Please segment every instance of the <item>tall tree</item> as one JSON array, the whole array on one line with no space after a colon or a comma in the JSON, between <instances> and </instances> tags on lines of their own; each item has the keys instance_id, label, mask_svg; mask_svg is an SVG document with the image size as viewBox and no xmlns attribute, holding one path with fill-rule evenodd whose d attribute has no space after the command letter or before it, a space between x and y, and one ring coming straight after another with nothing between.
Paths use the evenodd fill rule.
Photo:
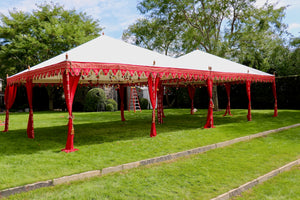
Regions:
<instances>
[{"instance_id":1,"label":"tall tree","mask_svg":"<svg viewBox=\"0 0 300 200\"><path fill-rule=\"evenodd\" d=\"M294 72L291 73L295 74L300 75L300 37L296 37L298 38L293 38L291 42L291 45L294 49L293 48L291 58L292 64L294 67Z\"/></svg>"},{"instance_id":2,"label":"tall tree","mask_svg":"<svg viewBox=\"0 0 300 200\"><path fill-rule=\"evenodd\" d=\"M180 41L181 35L184 31L183 21L181 16L176 13L176 7L171 5L164 6L154 13L149 13L151 7L144 4L140 2L137 7L140 12L145 15L145 17L137 20L134 24L130 25L123 33L123 40L130 42L148 49L154 50L161 53L167 55L171 54L172 55L180 54L181 51L182 53Z\"/></svg>"},{"instance_id":3,"label":"tall tree","mask_svg":"<svg viewBox=\"0 0 300 200\"><path fill-rule=\"evenodd\" d=\"M85 13L79 12L79 13L74 10L65 10L64 7L57 4L38 4L36 9L29 13L15 10L10 11L8 15L0 14L0 48L1 72L0 77L4 78L6 73L7 74L11 75L25 69L29 66L33 66L41 62L51 58L68 50L92 39L98 36L100 32L103 28L99 25L99 21L93 19ZM49 93L51 100L51 90ZM53 105L50 101L49 105Z\"/></svg>"},{"instance_id":4,"label":"tall tree","mask_svg":"<svg viewBox=\"0 0 300 200\"><path fill-rule=\"evenodd\" d=\"M174 24L170 24L166 21L161 19L138 19L136 23L128 27L123 33L122 39L126 41L142 47L162 53L166 55L178 53L180 50L180 45L178 42L180 37L181 31L179 27L174 27Z\"/></svg>"},{"instance_id":5,"label":"tall tree","mask_svg":"<svg viewBox=\"0 0 300 200\"><path fill-rule=\"evenodd\" d=\"M57 4L43 4L37 5L37 9L30 13L14 10L9 12L9 15L0 14L1 25L0 26L0 43L1 47L0 54L0 58L6 69L9 74L15 73L20 71L26 69L28 65L32 66L59 54L94 38L97 37L102 29L99 25L98 21L91 18L84 13L78 13L74 10L65 10L64 7Z\"/></svg>"},{"instance_id":6,"label":"tall tree","mask_svg":"<svg viewBox=\"0 0 300 200\"><path fill-rule=\"evenodd\" d=\"M276 72L277 75L280 76L296 75L300 75L300 38L293 38L291 41L289 47L288 45L284 46L283 45L279 45L271 51L270 50L270 55L268 58L268 63L270 63L270 67L269 72L271 73Z\"/></svg>"}]
</instances>

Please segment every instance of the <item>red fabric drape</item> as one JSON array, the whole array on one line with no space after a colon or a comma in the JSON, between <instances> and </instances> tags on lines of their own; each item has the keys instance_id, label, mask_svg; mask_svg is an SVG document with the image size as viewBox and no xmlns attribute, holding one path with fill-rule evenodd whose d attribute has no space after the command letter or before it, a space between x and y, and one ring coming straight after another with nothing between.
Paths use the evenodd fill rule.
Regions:
<instances>
[{"instance_id":1,"label":"red fabric drape","mask_svg":"<svg viewBox=\"0 0 300 200\"><path fill-rule=\"evenodd\" d=\"M225 113L223 116L226 116L227 114L232 116L230 109L230 92L231 86L228 82L228 85L226 82L225 87L227 95L228 101Z\"/></svg>"},{"instance_id":2,"label":"red fabric drape","mask_svg":"<svg viewBox=\"0 0 300 200\"><path fill-rule=\"evenodd\" d=\"M26 87L28 102L30 110L29 112L29 116L27 128L27 134L28 138L34 138L34 131L33 120L33 116L32 99L32 87L33 89L32 79L27 79L26 83Z\"/></svg>"},{"instance_id":3,"label":"red fabric drape","mask_svg":"<svg viewBox=\"0 0 300 200\"><path fill-rule=\"evenodd\" d=\"M156 103L157 93L157 89L159 81L159 76L154 77L150 74L148 78L148 87L150 100L152 107L153 111L152 112L152 123L151 128L150 137L155 137L157 134L155 124L155 111Z\"/></svg>"},{"instance_id":4,"label":"red fabric drape","mask_svg":"<svg viewBox=\"0 0 300 200\"><path fill-rule=\"evenodd\" d=\"M212 99L212 94L213 80L210 78L208 78L206 82L207 82L207 87L210 101L209 99L209 105L207 117L207 121L204 127L205 128L214 128L213 121L213 109L214 105Z\"/></svg>"},{"instance_id":5,"label":"red fabric drape","mask_svg":"<svg viewBox=\"0 0 300 200\"><path fill-rule=\"evenodd\" d=\"M124 85L120 85L119 92L121 103L120 107L121 113L121 120L124 121L125 121L124 112Z\"/></svg>"},{"instance_id":6,"label":"red fabric drape","mask_svg":"<svg viewBox=\"0 0 300 200\"><path fill-rule=\"evenodd\" d=\"M273 94L274 98L274 113L273 117L277 117L278 116L277 103L277 97L276 88L276 84L275 79L272 83Z\"/></svg>"},{"instance_id":7,"label":"red fabric drape","mask_svg":"<svg viewBox=\"0 0 300 200\"><path fill-rule=\"evenodd\" d=\"M62 149L62 151L64 151L68 153L71 152L76 151L79 149L74 149L73 145L74 135L73 119L72 110L73 101L76 90L80 77L81 76L70 76L69 72L67 70L64 74L63 72L63 85L66 103L69 115L68 130L68 134L67 141L65 149Z\"/></svg>"},{"instance_id":8,"label":"red fabric drape","mask_svg":"<svg viewBox=\"0 0 300 200\"><path fill-rule=\"evenodd\" d=\"M157 105L157 109L158 123L161 124L163 123L163 98L164 88L161 81L160 81L158 85L157 102L158 100Z\"/></svg>"},{"instance_id":9,"label":"red fabric drape","mask_svg":"<svg viewBox=\"0 0 300 200\"><path fill-rule=\"evenodd\" d=\"M189 96L191 100L191 115L195 114L194 113L194 102L195 88L194 86L188 86L188 90Z\"/></svg>"},{"instance_id":10,"label":"red fabric drape","mask_svg":"<svg viewBox=\"0 0 300 200\"><path fill-rule=\"evenodd\" d=\"M247 117L248 121L251 121L252 120L251 111L251 82L252 81L248 80L246 82L246 87L248 99L248 112Z\"/></svg>"},{"instance_id":11,"label":"red fabric drape","mask_svg":"<svg viewBox=\"0 0 300 200\"><path fill-rule=\"evenodd\" d=\"M4 100L6 108L6 113L5 124L5 128L3 132L8 132L9 122L9 110L12 106L14 102L16 97L17 87L16 85L8 85L6 88L5 93Z\"/></svg>"},{"instance_id":12,"label":"red fabric drape","mask_svg":"<svg viewBox=\"0 0 300 200\"><path fill-rule=\"evenodd\" d=\"M161 90L162 94L161 98L163 99L161 99L162 105L162 118L165 118L164 110L163 105L164 89L164 86L162 86L162 92Z\"/></svg>"}]
</instances>

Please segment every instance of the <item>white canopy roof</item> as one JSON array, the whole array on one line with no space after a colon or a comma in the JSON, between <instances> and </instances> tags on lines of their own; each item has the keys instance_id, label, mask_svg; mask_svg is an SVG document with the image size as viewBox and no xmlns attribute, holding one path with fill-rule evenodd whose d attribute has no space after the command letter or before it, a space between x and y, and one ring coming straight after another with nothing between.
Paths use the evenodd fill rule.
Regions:
<instances>
[{"instance_id":1,"label":"white canopy roof","mask_svg":"<svg viewBox=\"0 0 300 200\"><path fill-rule=\"evenodd\" d=\"M140 47L124 42L125 41L115 39L105 35L103 35L70 50L57 56L50 59L35 66L31 67L31 70L39 69L45 67L61 62L66 60L66 54L68 54L68 60L72 61L83 62L114 63L136 65L149 66L153 66L153 61L155 61L155 66L164 67L174 67L175 58L169 57L153 51Z\"/></svg>"},{"instance_id":2,"label":"white canopy roof","mask_svg":"<svg viewBox=\"0 0 300 200\"><path fill-rule=\"evenodd\" d=\"M208 70L208 66L212 67L212 71L231 73L247 73L251 74L264 75L272 75L246 66L226 59L198 50L196 50L189 53L178 58L176 63L178 66L187 67L190 69L204 70Z\"/></svg>"},{"instance_id":3,"label":"white canopy roof","mask_svg":"<svg viewBox=\"0 0 300 200\"><path fill-rule=\"evenodd\" d=\"M35 83L47 83L48 79L50 83L58 83L61 79L61 73L68 68L72 71L78 74L83 69L86 76L92 69L95 73L89 79L85 77L85 81L91 80L96 81L107 81L112 82L111 77L100 77L96 74L103 69L104 76L109 70L113 70L114 76L119 71L124 74L127 71L133 74L139 73L134 78L135 81L142 79L146 80L149 73L160 73L161 76L165 74L164 79L172 79L175 77L191 78L204 81L208 76L225 81L246 79L250 75L254 75L253 80L266 81L271 81L272 75L263 72L201 51L197 50L178 58L174 58L140 47L103 35L70 50L50 59L30 68L30 70L25 70L8 78L10 84L18 82L25 82L27 78L33 78ZM121 81L125 81L124 77L118 76L118 78L115 77L114 82ZM209 74L208 66L212 67L213 74ZM66 53L68 56L68 60L66 60Z\"/></svg>"}]
</instances>

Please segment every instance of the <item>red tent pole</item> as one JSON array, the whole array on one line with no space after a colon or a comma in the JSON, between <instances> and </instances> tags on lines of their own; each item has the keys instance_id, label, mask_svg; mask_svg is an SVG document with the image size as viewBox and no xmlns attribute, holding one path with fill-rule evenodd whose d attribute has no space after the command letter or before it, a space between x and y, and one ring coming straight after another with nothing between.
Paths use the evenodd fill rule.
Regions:
<instances>
[{"instance_id":1,"label":"red tent pole","mask_svg":"<svg viewBox=\"0 0 300 200\"><path fill-rule=\"evenodd\" d=\"M274 97L274 113L273 117L277 117L278 116L277 103L277 96L276 89L276 85L275 78L272 84L273 93Z\"/></svg>"},{"instance_id":2,"label":"red tent pole","mask_svg":"<svg viewBox=\"0 0 300 200\"><path fill-rule=\"evenodd\" d=\"M232 116L230 109L230 93L231 85L229 83L225 83L225 87L228 99L228 101L225 113L223 116L226 116L227 114Z\"/></svg>"},{"instance_id":3,"label":"red tent pole","mask_svg":"<svg viewBox=\"0 0 300 200\"><path fill-rule=\"evenodd\" d=\"M189 87L188 85L188 90L189 96L191 100L191 115L195 114L194 113L194 99L195 91L195 87L190 85Z\"/></svg>"},{"instance_id":4,"label":"red tent pole","mask_svg":"<svg viewBox=\"0 0 300 200\"><path fill-rule=\"evenodd\" d=\"M9 124L9 99L10 91L9 93L10 88L11 87L7 85L5 92L4 100L6 109L5 125L5 127L3 131L4 132L8 132Z\"/></svg>"},{"instance_id":5,"label":"red tent pole","mask_svg":"<svg viewBox=\"0 0 300 200\"><path fill-rule=\"evenodd\" d=\"M26 82L26 87L28 102L30 110L29 112L29 116L27 128L27 134L28 138L32 138L33 140L34 136L34 131L33 120L33 116L32 99L32 87L33 89L32 79L27 79Z\"/></svg>"},{"instance_id":6,"label":"red tent pole","mask_svg":"<svg viewBox=\"0 0 300 200\"><path fill-rule=\"evenodd\" d=\"M165 118L164 110L163 105L164 90L164 86L162 84L161 86L161 90L160 88L161 96L161 110L162 114L161 112L162 118L164 118ZM162 119L162 123L163 123L163 119Z\"/></svg>"},{"instance_id":7,"label":"red tent pole","mask_svg":"<svg viewBox=\"0 0 300 200\"><path fill-rule=\"evenodd\" d=\"M160 99L161 105L161 117L164 118L165 118L163 104L164 91L164 87L165 86L161 85L160 90L161 94L160 98L162 99ZM163 123L163 119L161 119L162 122L160 123Z\"/></svg>"},{"instance_id":8,"label":"red tent pole","mask_svg":"<svg viewBox=\"0 0 300 200\"><path fill-rule=\"evenodd\" d=\"M148 78L148 88L149 92L150 100L152 107L152 123L151 128L150 137L155 137L157 134L155 124L155 109L156 105L157 91L159 81L159 77L157 74L156 78L154 77L150 74Z\"/></svg>"},{"instance_id":9,"label":"red tent pole","mask_svg":"<svg viewBox=\"0 0 300 200\"><path fill-rule=\"evenodd\" d=\"M13 85L7 85L5 92L4 103L5 101L6 110L5 127L6 128L2 131L4 132L8 132L9 126L9 110L12 106L15 100L17 90L17 86Z\"/></svg>"},{"instance_id":10,"label":"red tent pole","mask_svg":"<svg viewBox=\"0 0 300 200\"><path fill-rule=\"evenodd\" d=\"M121 103L120 107L121 113L121 121L125 121L124 112L124 85L120 85L119 92Z\"/></svg>"},{"instance_id":11,"label":"red tent pole","mask_svg":"<svg viewBox=\"0 0 300 200\"><path fill-rule=\"evenodd\" d=\"M73 115L72 114L72 106L75 93L78 83L80 76L71 76L71 78L69 72L67 69L65 73L63 73L63 84L65 96L66 104L68 109L69 117L68 130L68 134L67 141L65 149L62 149L62 151L64 151L67 153L75 151L79 150L78 149L74 149L73 143L74 137Z\"/></svg>"},{"instance_id":12,"label":"red tent pole","mask_svg":"<svg viewBox=\"0 0 300 200\"><path fill-rule=\"evenodd\" d=\"M208 78L206 82L207 82L207 87L210 101L209 99L209 105L207 117L207 121L204 127L205 128L214 128L213 121L213 107L212 94L213 80L210 78Z\"/></svg>"},{"instance_id":13,"label":"red tent pole","mask_svg":"<svg viewBox=\"0 0 300 200\"><path fill-rule=\"evenodd\" d=\"M157 108L158 122L159 124L163 124L163 92L164 88L161 81L160 81L158 85L158 89L157 100L158 101L157 104Z\"/></svg>"},{"instance_id":14,"label":"red tent pole","mask_svg":"<svg viewBox=\"0 0 300 200\"><path fill-rule=\"evenodd\" d=\"M247 117L248 121L251 121L252 120L251 111L251 82L252 81L248 80L246 82L246 87L248 99L248 112Z\"/></svg>"}]
</instances>

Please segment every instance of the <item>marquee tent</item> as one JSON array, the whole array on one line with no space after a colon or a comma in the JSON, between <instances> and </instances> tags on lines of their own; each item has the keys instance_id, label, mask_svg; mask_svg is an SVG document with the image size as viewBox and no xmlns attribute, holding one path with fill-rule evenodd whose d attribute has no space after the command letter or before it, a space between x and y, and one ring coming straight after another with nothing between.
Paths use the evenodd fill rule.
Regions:
<instances>
[{"instance_id":1,"label":"marquee tent","mask_svg":"<svg viewBox=\"0 0 300 200\"><path fill-rule=\"evenodd\" d=\"M176 58L169 57L143 48L132 45L120 40L114 39L103 35L55 57L7 78L7 86L5 92L6 116L4 133L8 131L9 119L9 111L15 99L18 85L26 85L28 99L30 110L27 131L28 138L34 138L32 96L32 87L35 85L63 85L66 103L69 115L68 130L68 136L66 146L62 151L69 152L76 151L73 146L74 133L72 107L74 95L78 84L95 86L104 84L116 87L119 91L121 102L121 120L124 121L124 106L123 102L125 86L140 85L148 85L149 91L150 101L152 105L152 122L150 135L152 137L156 136L155 119L155 106L157 101L158 122L162 124L163 110L162 102L164 86L182 86L189 87L190 97L192 98L195 90L194 88L198 86L207 86L210 99L207 120L205 128L209 128L213 127L213 120L212 85L246 83L249 100L249 112L251 107L250 100L250 86L251 82L268 82L273 83L273 88L275 99L275 109L277 106L275 84L275 76L260 71L199 51L195 51L182 57ZM251 116L250 112L247 116Z\"/></svg>"}]
</instances>

